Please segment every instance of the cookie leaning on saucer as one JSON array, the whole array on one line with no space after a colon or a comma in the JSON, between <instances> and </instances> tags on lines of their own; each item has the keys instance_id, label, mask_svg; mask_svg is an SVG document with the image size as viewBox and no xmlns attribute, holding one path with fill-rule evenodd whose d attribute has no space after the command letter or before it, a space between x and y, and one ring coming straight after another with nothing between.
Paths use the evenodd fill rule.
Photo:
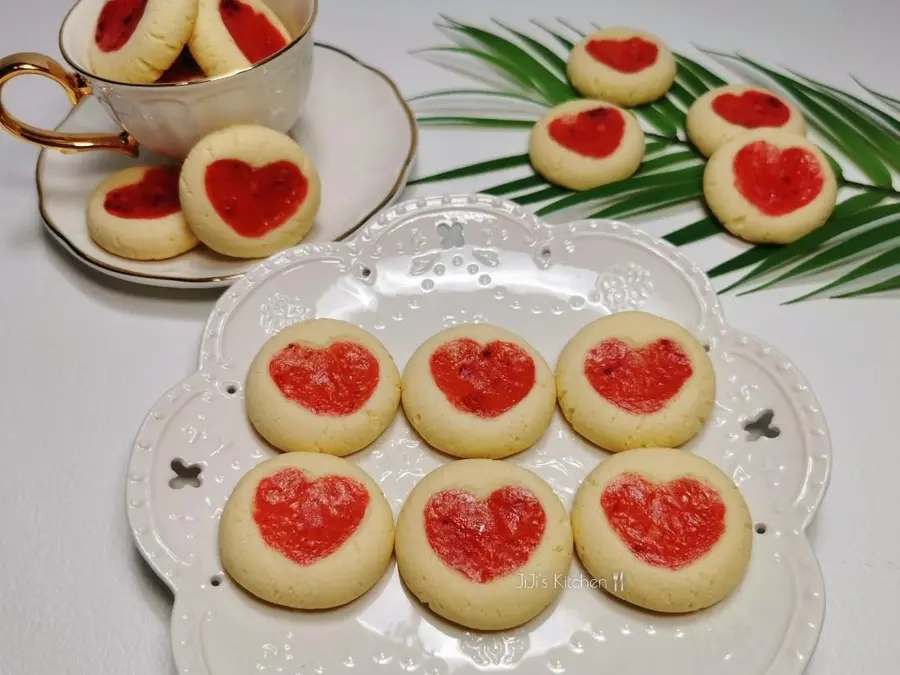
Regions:
<instances>
[{"instance_id":1,"label":"cookie leaning on saucer","mask_svg":"<svg viewBox=\"0 0 900 675\"><path fill-rule=\"evenodd\" d=\"M805 136L806 124L801 113L789 102L773 93L759 87L744 85L727 85L710 90L695 100L689 109L686 118L686 131L691 141L704 156L709 157L725 143L751 130L763 128L779 129L801 136Z\"/></svg>"},{"instance_id":2,"label":"cookie leaning on saucer","mask_svg":"<svg viewBox=\"0 0 900 675\"><path fill-rule=\"evenodd\" d=\"M355 600L372 588L383 575L391 560L394 538L394 523L391 508L376 482L354 463L335 457L305 453L292 453L264 461L242 477L226 502L219 524L219 552L224 569L238 584L257 597L272 603L298 609L320 609L336 607Z\"/></svg>"},{"instance_id":3,"label":"cookie leaning on saucer","mask_svg":"<svg viewBox=\"0 0 900 675\"><path fill-rule=\"evenodd\" d=\"M710 209L723 226L736 236L750 243L788 244L813 231L825 223L836 207L837 181L830 163L817 146L801 136L787 131L774 129L758 129L741 135L720 147L709 160L704 171L703 184L704 197Z\"/></svg>"},{"instance_id":4,"label":"cookie leaning on saucer","mask_svg":"<svg viewBox=\"0 0 900 675\"><path fill-rule=\"evenodd\" d=\"M664 42L652 34L625 27L615 27L598 30L587 36L572 48L567 65L567 74L572 85L584 96L624 106L633 106L651 102L665 95L674 81L676 73L676 63L673 55Z\"/></svg>"},{"instance_id":5,"label":"cookie leaning on saucer","mask_svg":"<svg viewBox=\"0 0 900 675\"><path fill-rule=\"evenodd\" d=\"M403 374L402 404L406 417L419 434L436 449L456 457L473 458L501 458L520 452L534 444L547 429L555 408L555 391L552 371L539 353L522 338L506 330L486 324L464 324L444 330L423 343L409 360Z\"/></svg>"},{"instance_id":6,"label":"cookie leaning on saucer","mask_svg":"<svg viewBox=\"0 0 900 675\"><path fill-rule=\"evenodd\" d=\"M678 446L688 441L700 431L711 413L715 397L715 375L711 359L697 339L681 326L669 320L645 312L625 311L595 320L580 330L563 349L557 365L556 382L560 406L564 415L575 431L600 447L613 452L653 446Z\"/></svg>"},{"instance_id":7,"label":"cookie leaning on saucer","mask_svg":"<svg viewBox=\"0 0 900 675\"><path fill-rule=\"evenodd\" d=\"M277 15L261 0L200 0L196 22L189 44L191 53L207 75L211 77L226 74L244 69L274 54L285 47L291 40L291 35Z\"/></svg>"},{"instance_id":8,"label":"cookie leaning on saucer","mask_svg":"<svg viewBox=\"0 0 900 675\"><path fill-rule=\"evenodd\" d=\"M571 564L574 543L567 510L548 484L533 472L510 463L485 459L469 459L452 462L426 475L411 492L403 506L397 522L395 553L401 577L411 592L435 613L462 626L478 630L500 630L515 627L533 619L551 604L560 593Z\"/></svg>"},{"instance_id":9,"label":"cookie leaning on saucer","mask_svg":"<svg viewBox=\"0 0 900 675\"><path fill-rule=\"evenodd\" d=\"M400 375L389 353L374 336L354 324L332 319L314 319L289 326L272 337L263 345L250 366L245 393L248 418L259 434L279 450L314 452L344 456L362 449L377 439L392 422L398 409L400 396Z\"/></svg>"},{"instance_id":10,"label":"cookie leaning on saucer","mask_svg":"<svg viewBox=\"0 0 900 675\"><path fill-rule=\"evenodd\" d=\"M262 258L298 244L310 231L320 204L321 192L319 176L309 157L291 137L261 126L236 125L211 133L199 141L185 159L180 179L180 197L187 222L198 238L211 249L224 255L240 258Z\"/></svg>"},{"instance_id":11,"label":"cookie leaning on saucer","mask_svg":"<svg viewBox=\"0 0 900 675\"><path fill-rule=\"evenodd\" d=\"M605 460L584 480L576 495L572 513L572 523L577 553L584 566L606 591L628 602L649 610L672 613L691 612L716 604L733 592L745 577L752 550L752 520L745 500L731 479L709 461L681 450L664 448L646 448L620 453Z\"/></svg>"},{"instance_id":12,"label":"cookie leaning on saucer","mask_svg":"<svg viewBox=\"0 0 900 675\"><path fill-rule=\"evenodd\" d=\"M89 46L89 58L92 70L100 77L126 83L147 84L155 82L163 72L173 64L190 38L197 13L197 0L107 0L100 10Z\"/></svg>"},{"instance_id":13,"label":"cookie leaning on saucer","mask_svg":"<svg viewBox=\"0 0 900 675\"><path fill-rule=\"evenodd\" d=\"M585 190L628 178L638 169L645 153L645 139L643 131L634 116L627 111L610 104L581 99L564 103L551 109L531 129L529 144L529 157L534 169L552 183L574 190Z\"/></svg>"},{"instance_id":14,"label":"cookie leaning on saucer","mask_svg":"<svg viewBox=\"0 0 900 675\"><path fill-rule=\"evenodd\" d=\"M163 260L177 256L196 247L199 242L187 225L183 215L178 192L179 168L166 166L134 166L114 173L100 183L91 196L86 213L88 232L92 240L105 250L120 257L135 260Z\"/></svg>"}]
</instances>

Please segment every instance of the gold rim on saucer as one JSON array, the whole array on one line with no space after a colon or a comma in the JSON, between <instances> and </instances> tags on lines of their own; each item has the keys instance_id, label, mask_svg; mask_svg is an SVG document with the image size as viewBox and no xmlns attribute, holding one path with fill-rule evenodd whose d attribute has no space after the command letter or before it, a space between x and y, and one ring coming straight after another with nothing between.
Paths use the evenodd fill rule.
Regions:
<instances>
[{"instance_id":1,"label":"gold rim on saucer","mask_svg":"<svg viewBox=\"0 0 900 675\"><path fill-rule=\"evenodd\" d=\"M89 265L128 277L163 280L183 284L205 284L238 280L244 276L245 272L228 275L204 277L183 277L145 273L124 269L97 259L84 252L67 237L48 215L45 207L42 181L43 161L48 149L42 149L39 154L36 169L36 182L40 214L45 224L58 241L62 243L77 257ZM352 235L374 215L394 199L403 187L418 146L418 130L414 115L393 80L381 70L362 61L346 51L328 44L315 42L315 47L331 50L344 56L382 78L392 90L405 113L409 124L411 136L409 150L392 188L382 202L346 231L337 237L334 241L341 241ZM59 130L80 107L84 101L80 100L54 129Z\"/></svg>"}]
</instances>

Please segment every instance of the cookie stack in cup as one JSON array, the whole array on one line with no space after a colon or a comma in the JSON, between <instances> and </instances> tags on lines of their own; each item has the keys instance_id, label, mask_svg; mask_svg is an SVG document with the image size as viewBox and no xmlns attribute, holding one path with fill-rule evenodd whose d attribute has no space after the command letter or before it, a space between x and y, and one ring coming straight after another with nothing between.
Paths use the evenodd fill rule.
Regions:
<instances>
[{"instance_id":1,"label":"cookie stack in cup","mask_svg":"<svg viewBox=\"0 0 900 675\"><path fill-rule=\"evenodd\" d=\"M108 0L99 13L89 51L90 64L98 76L120 82L138 84L181 81L224 75L244 69L273 55L288 45L292 37L281 20L262 0Z\"/></svg>"},{"instance_id":2,"label":"cookie stack in cup","mask_svg":"<svg viewBox=\"0 0 900 675\"><path fill-rule=\"evenodd\" d=\"M664 612L685 612L709 607L731 594L745 575L751 550L752 526L748 507L732 480L711 463L678 447L698 434L713 411L716 375L708 352L686 329L661 317L633 310L594 320L569 340L554 369L524 338L495 325L465 324L444 330L419 345L401 374L387 349L371 334L343 320L315 319L291 325L268 340L252 362L245 386L248 420L261 437L285 454L263 462L241 480L223 510L219 542L223 567L238 584L264 600L304 610L338 606L363 595L381 578L394 551L405 586L434 612L469 629L500 630L523 624L547 609L565 586L574 551L601 588L639 607ZM395 527L379 485L345 457L371 445L391 425L400 406L410 424L433 449L454 459L421 479L404 502ZM547 432L557 405L577 435L612 454L587 476L577 494L571 516L550 486L537 474L504 460L536 445Z\"/></svg>"}]
</instances>

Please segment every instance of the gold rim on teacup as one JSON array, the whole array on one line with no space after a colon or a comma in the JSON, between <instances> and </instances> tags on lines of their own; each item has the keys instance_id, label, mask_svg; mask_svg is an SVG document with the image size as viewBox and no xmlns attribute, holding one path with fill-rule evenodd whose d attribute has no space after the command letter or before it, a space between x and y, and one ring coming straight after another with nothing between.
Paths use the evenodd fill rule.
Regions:
<instances>
[{"instance_id":1,"label":"gold rim on teacup","mask_svg":"<svg viewBox=\"0 0 900 675\"><path fill-rule=\"evenodd\" d=\"M293 47L308 35L316 19L318 8L318 0L308 0L310 7L306 20L296 36L285 47L265 58L242 69L225 74L186 81L142 84L116 81L101 77L82 68L65 48L64 31L71 16L79 7L81 0L69 10L61 23L58 38L59 50L66 62L74 72L67 71L61 64L51 57L36 52L21 52L12 54L0 59L0 126L17 138L46 148L68 153L97 150L114 150L136 158L139 152L139 143L127 130L117 134L61 132L38 128L20 120L9 112L3 102L3 88L7 82L21 75L40 75L56 82L65 90L72 106L93 93L89 79L113 85L132 88L170 90L191 85L199 85L228 79L266 65Z\"/></svg>"}]
</instances>

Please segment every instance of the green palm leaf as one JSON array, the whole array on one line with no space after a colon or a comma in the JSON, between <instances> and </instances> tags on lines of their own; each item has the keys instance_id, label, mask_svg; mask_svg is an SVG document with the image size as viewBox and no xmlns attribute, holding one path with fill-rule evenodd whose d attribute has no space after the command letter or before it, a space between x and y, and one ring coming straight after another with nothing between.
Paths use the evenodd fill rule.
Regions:
<instances>
[{"instance_id":1,"label":"green palm leaf","mask_svg":"<svg viewBox=\"0 0 900 675\"><path fill-rule=\"evenodd\" d=\"M782 304L793 304L848 284L870 275L900 264L900 246L889 250L856 267L836 280L808 293Z\"/></svg>"},{"instance_id":2,"label":"green palm leaf","mask_svg":"<svg viewBox=\"0 0 900 675\"><path fill-rule=\"evenodd\" d=\"M439 53L452 53L470 56L487 64L504 74L518 86L526 90L542 93L533 84L528 74L516 65L512 65L497 56L468 47L448 46L446 47L434 47L417 50L411 53L416 54Z\"/></svg>"},{"instance_id":3,"label":"green palm leaf","mask_svg":"<svg viewBox=\"0 0 900 675\"><path fill-rule=\"evenodd\" d=\"M469 116L434 116L432 117L421 117L417 118L417 122L421 125L432 126L466 126L492 128L515 129L529 129L533 127L536 120L532 119L500 118L499 117L489 118Z\"/></svg>"},{"instance_id":4,"label":"green palm leaf","mask_svg":"<svg viewBox=\"0 0 900 675\"><path fill-rule=\"evenodd\" d=\"M677 138L678 134L679 125L671 119L655 104L649 104L631 109L638 118L652 126L664 136L672 139Z\"/></svg>"},{"instance_id":5,"label":"green palm leaf","mask_svg":"<svg viewBox=\"0 0 900 675\"><path fill-rule=\"evenodd\" d=\"M900 274L886 280L864 288L854 291L838 295L831 297L838 298L846 298L857 297L900 289Z\"/></svg>"},{"instance_id":6,"label":"green palm leaf","mask_svg":"<svg viewBox=\"0 0 900 675\"><path fill-rule=\"evenodd\" d=\"M574 47L574 43L555 31L535 20L530 21L536 26L540 28L551 36L564 48L569 51Z\"/></svg>"},{"instance_id":7,"label":"green palm leaf","mask_svg":"<svg viewBox=\"0 0 900 675\"><path fill-rule=\"evenodd\" d=\"M690 74L694 79L700 83L704 91L714 88L726 85L727 82L704 67L692 60L680 54L675 54L674 56L678 65L682 66L683 70Z\"/></svg>"},{"instance_id":8,"label":"green palm leaf","mask_svg":"<svg viewBox=\"0 0 900 675\"><path fill-rule=\"evenodd\" d=\"M563 195L569 194L572 192L562 187L552 185L548 185L540 190L513 198L512 201L521 205L525 205L543 202Z\"/></svg>"},{"instance_id":9,"label":"green palm leaf","mask_svg":"<svg viewBox=\"0 0 900 675\"><path fill-rule=\"evenodd\" d=\"M619 218L632 217L658 211L664 208L668 208L695 200L702 195L702 185L694 183L679 183L666 187L641 191L634 195L625 198L592 214L589 218Z\"/></svg>"},{"instance_id":10,"label":"green palm leaf","mask_svg":"<svg viewBox=\"0 0 900 675\"><path fill-rule=\"evenodd\" d=\"M691 71L686 68L676 57L677 62L676 81L682 85L693 97L698 98L711 89Z\"/></svg>"},{"instance_id":11,"label":"green palm leaf","mask_svg":"<svg viewBox=\"0 0 900 675\"><path fill-rule=\"evenodd\" d=\"M848 101L861 112L867 113L880 122L896 135L900 139L900 120L896 119L880 109L857 97L831 86L813 79L791 70L790 72L802 80L841 99ZM877 97L878 94L867 89L865 89Z\"/></svg>"},{"instance_id":12,"label":"green palm leaf","mask_svg":"<svg viewBox=\"0 0 900 675\"><path fill-rule=\"evenodd\" d=\"M761 261L782 247L775 245L758 245L718 265L706 273L712 278L733 272ZM836 206L829 222L842 219L875 205L882 201L883 195L864 193L850 198Z\"/></svg>"},{"instance_id":13,"label":"green palm leaf","mask_svg":"<svg viewBox=\"0 0 900 675\"><path fill-rule=\"evenodd\" d=\"M462 96L482 96L502 98L533 104L543 107L546 105L540 100L520 93L505 91L500 91L485 89L446 89L421 94L408 98L406 102L413 102L438 98Z\"/></svg>"},{"instance_id":14,"label":"green palm leaf","mask_svg":"<svg viewBox=\"0 0 900 675\"><path fill-rule=\"evenodd\" d=\"M758 72L767 76L778 84L803 110L811 124L849 159L878 186L891 188L892 180L890 171L882 162L865 138L839 117L817 102L804 92L801 84L742 55L730 55L706 50L707 53L724 58L739 60Z\"/></svg>"},{"instance_id":15,"label":"green palm leaf","mask_svg":"<svg viewBox=\"0 0 900 675\"><path fill-rule=\"evenodd\" d=\"M568 83L557 76L525 50L512 42L491 32L456 22L443 15L441 16L451 24L447 27L477 41L496 56L495 65L505 64L507 70L517 70L524 74L528 82L541 93L550 104L558 104L578 97Z\"/></svg>"},{"instance_id":16,"label":"green palm leaf","mask_svg":"<svg viewBox=\"0 0 900 675\"><path fill-rule=\"evenodd\" d=\"M877 98L884 103L885 103L900 110L900 100L897 99L879 92L872 89L863 84L859 79L853 77L854 81L862 88L869 93Z\"/></svg>"},{"instance_id":17,"label":"green palm leaf","mask_svg":"<svg viewBox=\"0 0 900 675\"><path fill-rule=\"evenodd\" d=\"M811 273L839 262L862 251L878 246L892 239L900 236L900 219L894 219L882 225L871 228L855 236L849 238L811 257L770 281L738 295L745 295L773 286L779 283L802 275Z\"/></svg>"},{"instance_id":18,"label":"green palm leaf","mask_svg":"<svg viewBox=\"0 0 900 675\"><path fill-rule=\"evenodd\" d=\"M636 176L630 179L571 194L564 197L548 205L537 211L536 215L540 216L587 203L640 190L646 190L653 191L669 185L681 183L700 186L702 193L702 180L703 166L682 169L678 171L662 172L657 174Z\"/></svg>"},{"instance_id":19,"label":"green palm leaf","mask_svg":"<svg viewBox=\"0 0 900 675\"><path fill-rule=\"evenodd\" d=\"M770 288L808 274L847 265L837 278L798 300L832 291L900 263L900 246L881 247L900 238L900 205L892 200L900 197L892 182L892 169L900 172L900 119L857 96L789 70L777 71L742 55L707 53L742 63L772 81L799 106L811 125L840 153L841 163L825 152L841 184L860 192L842 201L824 226L788 246L756 245L714 267L707 273L714 277L743 269L746 273L725 291L758 280L751 292ZM547 215L572 207L584 208L595 217L631 218L688 203L701 204L704 158L688 143L685 131L686 112L699 96L727 82L694 58L676 53L676 79L666 96L652 103L632 108L645 130L646 152L640 169L628 179L579 193L551 184L531 168L527 154L507 156L469 164L411 181L415 185L522 168L518 175L481 191L488 194L503 195L522 205L532 205L537 215ZM509 86L436 90L414 97L410 101L469 99L469 109L480 100L502 100L535 106L535 114L495 114L461 109L419 116L420 125L519 130L531 129L542 110L578 96L566 77L566 55L586 32L561 18L554 24L530 21L538 30L525 31L493 18L497 30L489 30L442 17L455 46L424 51L444 51L466 56L485 65ZM708 212L664 237L679 247L726 231ZM886 290L893 284L900 286L896 278L834 297L848 297ZM846 182L842 166L853 164L871 183ZM900 101L859 85L879 103L898 107Z\"/></svg>"},{"instance_id":20,"label":"green palm leaf","mask_svg":"<svg viewBox=\"0 0 900 675\"><path fill-rule=\"evenodd\" d=\"M517 155L507 156L472 164L409 181L410 185L429 183L444 180L450 180L502 170L525 165L529 163L528 153Z\"/></svg>"},{"instance_id":21,"label":"green palm leaf","mask_svg":"<svg viewBox=\"0 0 900 675\"><path fill-rule=\"evenodd\" d=\"M900 140L892 134L887 131L879 124L873 122L840 98L822 89L816 88L797 82L798 89L807 94L840 115L867 143L886 163L894 169L900 171Z\"/></svg>"},{"instance_id":22,"label":"green palm leaf","mask_svg":"<svg viewBox=\"0 0 900 675\"><path fill-rule=\"evenodd\" d=\"M676 79L676 80L672 85L669 92L669 97L677 102L687 110L693 104L697 97ZM684 113L682 113L682 125L684 121Z\"/></svg>"},{"instance_id":23,"label":"green palm leaf","mask_svg":"<svg viewBox=\"0 0 900 675\"><path fill-rule=\"evenodd\" d=\"M484 194L496 196L513 194L520 191L547 184L543 177L537 174L533 174L524 178L518 179L485 189L481 191Z\"/></svg>"},{"instance_id":24,"label":"green palm leaf","mask_svg":"<svg viewBox=\"0 0 900 675\"><path fill-rule=\"evenodd\" d=\"M557 17L556 21L570 30L581 38L586 37L586 33L579 29L569 22Z\"/></svg>"},{"instance_id":25,"label":"green palm leaf","mask_svg":"<svg viewBox=\"0 0 900 675\"><path fill-rule=\"evenodd\" d=\"M882 218L900 213L900 204L889 204L891 205L877 206L845 217L833 218L817 229L788 245L777 248L772 254L767 256L759 265L746 275L723 290L725 292L756 278L802 255L814 250L819 246L849 231L869 224Z\"/></svg>"},{"instance_id":26,"label":"green palm leaf","mask_svg":"<svg viewBox=\"0 0 900 675\"><path fill-rule=\"evenodd\" d=\"M558 54L537 40L525 34L507 26L496 19L492 19L492 21L517 37L556 71L556 73L562 80L567 82L566 63ZM574 98L575 92L570 87L571 92Z\"/></svg>"},{"instance_id":27,"label":"green palm leaf","mask_svg":"<svg viewBox=\"0 0 900 675\"><path fill-rule=\"evenodd\" d=\"M676 246L681 246L701 240L723 232L723 229L716 219L711 217L707 217L703 219L683 227L663 237L667 241Z\"/></svg>"}]
</instances>

